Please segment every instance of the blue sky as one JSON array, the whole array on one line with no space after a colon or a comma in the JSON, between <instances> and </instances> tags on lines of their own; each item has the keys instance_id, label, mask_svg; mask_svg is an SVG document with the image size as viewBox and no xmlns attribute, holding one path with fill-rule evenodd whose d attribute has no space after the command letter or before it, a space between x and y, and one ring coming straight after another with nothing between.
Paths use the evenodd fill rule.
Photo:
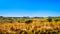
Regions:
<instances>
[{"instance_id":1,"label":"blue sky","mask_svg":"<svg viewBox=\"0 0 60 34\"><path fill-rule=\"evenodd\" d=\"M43 17L48 16L60 16L60 0L0 0L0 16L8 16L12 17L10 16L15 17L30 16L31 17L37 16L41 17L39 16Z\"/></svg>"}]
</instances>

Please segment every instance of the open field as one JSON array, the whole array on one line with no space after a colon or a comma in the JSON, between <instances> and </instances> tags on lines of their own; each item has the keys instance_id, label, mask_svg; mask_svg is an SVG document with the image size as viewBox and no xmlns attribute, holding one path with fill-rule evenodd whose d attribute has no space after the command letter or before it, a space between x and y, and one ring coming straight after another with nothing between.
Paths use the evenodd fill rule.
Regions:
<instances>
[{"instance_id":1,"label":"open field","mask_svg":"<svg viewBox=\"0 0 60 34\"><path fill-rule=\"evenodd\" d=\"M33 18L23 17L25 18L20 17L22 18L16 17L0 17L0 34L60 34L60 17L47 17L43 18L41 17L42 18L37 17Z\"/></svg>"}]
</instances>

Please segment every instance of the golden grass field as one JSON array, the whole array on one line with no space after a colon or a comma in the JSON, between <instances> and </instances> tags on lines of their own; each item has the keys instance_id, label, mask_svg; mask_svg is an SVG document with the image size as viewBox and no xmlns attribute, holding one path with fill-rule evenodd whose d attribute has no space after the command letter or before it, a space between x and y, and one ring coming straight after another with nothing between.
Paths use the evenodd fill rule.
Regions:
<instances>
[{"instance_id":1,"label":"golden grass field","mask_svg":"<svg viewBox=\"0 0 60 34\"><path fill-rule=\"evenodd\" d=\"M16 21L14 20L13 19L12 23L8 23L8 22L5 18L5 21L1 21L1 22L5 22L6 23L1 23L0 26L0 34L60 34L60 21L54 21L54 20L53 18L51 22L48 22L47 18L42 18L44 19L40 18L36 18L32 19L20 20L21 23L18 23L17 19ZM30 23L25 23L26 20L32 20L32 22ZM19 20L19 19L18 18L18 20Z\"/></svg>"}]
</instances>

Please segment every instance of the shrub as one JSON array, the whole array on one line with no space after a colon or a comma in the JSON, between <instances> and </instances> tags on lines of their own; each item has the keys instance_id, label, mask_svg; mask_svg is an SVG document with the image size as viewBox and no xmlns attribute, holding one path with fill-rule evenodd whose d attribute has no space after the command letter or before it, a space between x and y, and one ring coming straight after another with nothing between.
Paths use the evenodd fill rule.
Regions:
<instances>
[{"instance_id":1,"label":"shrub","mask_svg":"<svg viewBox=\"0 0 60 34\"><path fill-rule=\"evenodd\" d=\"M60 19L54 19L54 21L57 21L55 22L60 21Z\"/></svg>"},{"instance_id":2,"label":"shrub","mask_svg":"<svg viewBox=\"0 0 60 34\"><path fill-rule=\"evenodd\" d=\"M26 21L24 22L28 24L32 22L32 20L26 20Z\"/></svg>"},{"instance_id":3,"label":"shrub","mask_svg":"<svg viewBox=\"0 0 60 34\"><path fill-rule=\"evenodd\" d=\"M17 22L20 23L20 21Z\"/></svg>"},{"instance_id":4,"label":"shrub","mask_svg":"<svg viewBox=\"0 0 60 34\"><path fill-rule=\"evenodd\" d=\"M47 20L49 21L47 22L49 22L53 21L52 20L51 16L50 18L49 16Z\"/></svg>"},{"instance_id":5,"label":"shrub","mask_svg":"<svg viewBox=\"0 0 60 34\"><path fill-rule=\"evenodd\" d=\"M57 19L53 20L57 22L59 20Z\"/></svg>"}]
</instances>

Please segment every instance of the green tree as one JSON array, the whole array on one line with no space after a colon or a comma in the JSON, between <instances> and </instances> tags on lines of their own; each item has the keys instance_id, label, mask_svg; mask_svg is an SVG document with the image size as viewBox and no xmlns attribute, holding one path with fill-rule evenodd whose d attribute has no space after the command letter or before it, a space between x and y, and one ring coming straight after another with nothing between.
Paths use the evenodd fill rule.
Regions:
<instances>
[{"instance_id":1,"label":"green tree","mask_svg":"<svg viewBox=\"0 0 60 34\"><path fill-rule=\"evenodd\" d=\"M47 22L52 22L52 18L50 17L49 16L47 20L49 21Z\"/></svg>"}]
</instances>

